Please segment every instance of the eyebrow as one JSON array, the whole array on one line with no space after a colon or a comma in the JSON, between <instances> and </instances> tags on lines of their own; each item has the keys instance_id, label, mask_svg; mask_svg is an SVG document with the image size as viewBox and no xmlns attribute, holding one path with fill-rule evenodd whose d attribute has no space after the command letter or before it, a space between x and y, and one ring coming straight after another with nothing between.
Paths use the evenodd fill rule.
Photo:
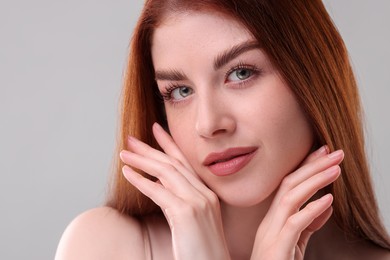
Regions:
<instances>
[{"instance_id":1,"label":"eyebrow","mask_svg":"<svg viewBox=\"0 0 390 260\"><path fill-rule=\"evenodd\" d=\"M260 48L260 44L256 41L252 40L251 41L247 41L234 46L231 48L218 55L214 61L214 69L217 70L228 63L229 62L243 53L244 53L253 49L257 49Z\"/></svg>"},{"instance_id":2,"label":"eyebrow","mask_svg":"<svg viewBox=\"0 0 390 260\"><path fill-rule=\"evenodd\" d=\"M177 70L168 70L166 71L155 71L155 79L158 80L176 81L180 81L187 80L187 79L186 75L182 72Z\"/></svg>"},{"instance_id":3,"label":"eyebrow","mask_svg":"<svg viewBox=\"0 0 390 260\"><path fill-rule=\"evenodd\" d=\"M214 70L218 70L229 62L243 53L251 50L260 48L260 44L256 41L252 40L251 41L247 41L236 45L229 49L223 52L216 57L213 64ZM183 72L176 70L155 70L155 80L178 81L182 81L187 80L187 76Z\"/></svg>"}]
</instances>

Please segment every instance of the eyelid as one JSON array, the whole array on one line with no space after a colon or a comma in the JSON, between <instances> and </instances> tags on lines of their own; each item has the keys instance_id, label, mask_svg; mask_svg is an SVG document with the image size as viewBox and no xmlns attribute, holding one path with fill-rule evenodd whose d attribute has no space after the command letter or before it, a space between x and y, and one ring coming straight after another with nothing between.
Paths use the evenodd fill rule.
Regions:
<instances>
[{"instance_id":1,"label":"eyelid","mask_svg":"<svg viewBox=\"0 0 390 260\"><path fill-rule=\"evenodd\" d=\"M227 83L231 83L236 84L241 86L249 82L253 79L255 79L258 75L262 73L262 70L257 67L258 66L248 64L243 62L239 62L236 66L234 66L227 71L224 78L225 84ZM184 84L180 84L175 82L170 82L167 86L162 88L159 92L161 97L164 102L169 102L174 104L183 102L185 100L179 99L181 100L175 100L172 96L172 92L177 89L185 87L190 88L193 90L192 87L190 87ZM249 78L235 82L228 82L228 77L235 71L240 69L247 69L252 71L252 75ZM188 98L184 98L182 99L186 99Z\"/></svg>"},{"instance_id":2,"label":"eyelid","mask_svg":"<svg viewBox=\"0 0 390 260\"><path fill-rule=\"evenodd\" d=\"M170 101L168 100L172 99L172 97L171 95L173 90L181 86L179 85L174 83L170 83L167 87L165 87L161 90L159 91L160 93L161 98L165 101Z\"/></svg>"},{"instance_id":3,"label":"eyelid","mask_svg":"<svg viewBox=\"0 0 390 260\"><path fill-rule=\"evenodd\" d=\"M225 83L228 83L228 80L227 80L229 76L230 75L235 71L241 69L245 69L252 70L253 74L251 77L245 80L241 81L242 82L248 80L254 76L255 76L262 72L261 69L260 69L254 65L244 64L246 63L240 62L239 64L233 67L226 72L225 77Z\"/></svg>"},{"instance_id":4,"label":"eyelid","mask_svg":"<svg viewBox=\"0 0 390 260\"><path fill-rule=\"evenodd\" d=\"M177 100L174 99L172 95L175 90L182 88L189 88L193 90L191 87L184 85L176 83L170 83L169 85L162 90L160 91L160 95L164 102L168 102L174 104L180 103L187 99L187 97L183 97L183 99Z\"/></svg>"}]
</instances>

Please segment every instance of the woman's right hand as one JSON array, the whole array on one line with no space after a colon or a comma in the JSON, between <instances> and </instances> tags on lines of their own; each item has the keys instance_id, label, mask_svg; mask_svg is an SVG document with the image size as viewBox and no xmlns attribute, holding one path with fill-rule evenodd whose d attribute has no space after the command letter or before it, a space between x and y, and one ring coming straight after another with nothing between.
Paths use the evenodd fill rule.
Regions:
<instances>
[{"instance_id":1,"label":"woman's right hand","mask_svg":"<svg viewBox=\"0 0 390 260\"><path fill-rule=\"evenodd\" d=\"M129 138L128 146L130 151L122 151L120 155L123 162L128 165L123 167L123 172L126 179L145 195L154 201L162 210L169 224L171 230L174 256L177 260L203 259L224 260L230 259L229 253L226 244L222 224L219 200L215 193L205 186L194 171L169 134L164 131L159 125L155 124L152 129L156 139L164 152L159 151L134 138ZM129 165L159 179L156 183L135 172Z\"/></svg>"},{"instance_id":2,"label":"woman's right hand","mask_svg":"<svg viewBox=\"0 0 390 260\"><path fill-rule=\"evenodd\" d=\"M257 232L252 254L251 260L261 260L265 259L282 260L299 260L303 259L307 244L312 234L323 226L330 217L332 213L332 206L333 196L329 194L324 195L320 198L312 198L315 194L319 195L318 191L335 181L340 176L340 169L339 164L343 161L344 154L341 150L328 154L328 148L325 146L315 152L309 155L298 169L285 177L278 189L269 210L260 225Z\"/></svg>"}]
</instances>

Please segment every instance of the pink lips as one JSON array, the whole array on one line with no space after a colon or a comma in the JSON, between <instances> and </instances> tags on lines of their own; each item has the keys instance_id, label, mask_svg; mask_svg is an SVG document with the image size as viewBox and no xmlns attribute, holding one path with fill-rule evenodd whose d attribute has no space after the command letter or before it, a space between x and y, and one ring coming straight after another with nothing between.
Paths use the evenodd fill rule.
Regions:
<instances>
[{"instance_id":1,"label":"pink lips","mask_svg":"<svg viewBox=\"0 0 390 260\"><path fill-rule=\"evenodd\" d=\"M231 148L224 151L220 153L212 153L207 156L204 161L203 165L207 166L212 173L218 176L224 176L233 174L237 172L247 165L253 157L258 148L256 147L240 147L236 148Z\"/></svg>"}]
</instances>

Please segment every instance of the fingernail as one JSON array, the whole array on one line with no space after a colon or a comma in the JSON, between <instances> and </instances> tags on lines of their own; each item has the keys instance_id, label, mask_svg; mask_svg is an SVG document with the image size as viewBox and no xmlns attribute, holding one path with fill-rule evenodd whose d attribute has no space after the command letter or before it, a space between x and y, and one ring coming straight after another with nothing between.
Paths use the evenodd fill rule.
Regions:
<instances>
[{"instance_id":1,"label":"fingernail","mask_svg":"<svg viewBox=\"0 0 390 260\"><path fill-rule=\"evenodd\" d=\"M344 154L343 150L339 150L335 151L329 154L328 157L328 158L333 159L340 159L342 158Z\"/></svg>"},{"instance_id":2,"label":"fingernail","mask_svg":"<svg viewBox=\"0 0 390 260\"><path fill-rule=\"evenodd\" d=\"M131 136L128 136L128 143L134 145L135 145L139 142L138 141L135 137Z\"/></svg>"},{"instance_id":3,"label":"fingernail","mask_svg":"<svg viewBox=\"0 0 390 260\"><path fill-rule=\"evenodd\" d=\"M325 145L321 147L317 150L317 154L320 155L327 154L329 153L329 149L327 145Z\"/></svg>"},{"instance_id":4,"label":"fingernail","mask_svg":"<svg viewBox=\"0 0 390 260\"><path fill-rule=\"evenodd\" d=\"M122 150L119 154L120 159L123 161L124 159L124 155L125 157L126 151L124 150Z\"/></svg>"},{"instance_id":5,"label":"fingernail","mask_svg":"<svg viewBox=\"0 0 390 260\"><path fill-rule=\"evenodd\" d=\"M125 176L131 174L131 168L126 165L122 167L122 172Z\"/></svg>"},{"instance_id":6,"label":"fingernail","mask_svg":"<svg viewBox=\"0 0 390 260\"><path fill-rule=\"evenodd\" d=\"M337 174L335 173L339 174L340 170L340 167L338 165L334 165L336 166L333 166L329 168L324 172L329 175L332 174Z\"/></svg>"},{"instance_id":7,"label":"fingernail","mask_svg":"<svg viewBox=\"0 0 390 260\"><path fill-rule=\"evenodd\" d=\"M155 129L156 130L161 131L163 129L159 123L155 122L154 121L153 126Z\"/></svg>"},{"instance_id":8,"label":"fingernail","mask_svg":"<svg viewBox=\"0 0 390 260\"><path fill-rule=\"evenodd\" d=\"M327 201L334 196L331 195L333 194L328 193L330 194L327 194L323 196L318 200L322 201Z\"/></svg>"}]
</instances>

